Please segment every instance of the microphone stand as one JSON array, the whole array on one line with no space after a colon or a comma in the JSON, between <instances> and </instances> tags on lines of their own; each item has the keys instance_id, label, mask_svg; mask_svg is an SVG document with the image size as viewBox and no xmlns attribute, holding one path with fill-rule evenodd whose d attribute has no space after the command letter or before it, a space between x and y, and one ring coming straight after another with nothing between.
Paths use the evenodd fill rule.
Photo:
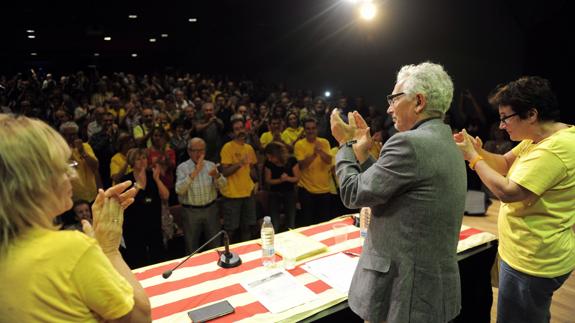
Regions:
<instances>
[{"instance_id":1,"label":"microphone stand","mask_svg":"<svg viewBox=\"0 0 575 323\"><path fill-rule=\"evenodd\" d=\"M229 238L225 230L222 230L219 232L189 255L189 256L173 268L164 272L161 276L165 279L171 276L174 270L175 270L190 259L193 256L201 250L207 245L218 237L223 234L224 236L224 244L225 250L222 252L218 252L220 256L217 263L219 267L226 268L233 268L239 266L242 262L238 255L236 253L230 252L229 247Z\"/></svg>"}]
</instances>

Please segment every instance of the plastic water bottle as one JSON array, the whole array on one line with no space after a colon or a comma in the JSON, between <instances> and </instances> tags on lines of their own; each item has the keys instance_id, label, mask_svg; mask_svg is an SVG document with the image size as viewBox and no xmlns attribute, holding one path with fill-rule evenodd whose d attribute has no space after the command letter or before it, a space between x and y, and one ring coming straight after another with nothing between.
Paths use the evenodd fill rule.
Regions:
<instances>
[{"instance_id":1,"label":"plastic water bottle","mask_svg":"<svg viewBox=\"0 0 575 323\"><path fill-rule=\"evenodd\" d=\"M371 209L368 207L362 207L360 211L360 237L365 238L367 237L367 235L371 214Z\"/></svg>"},{"instance_id":2,"label":"plastic water bottle","mask_svg":"<svg viewBox=\"0 0 575 323\"><path fill-rule=\"evenodd\" d=\"M262 256L262 264L266 267L271 267L274 265L275 261L274 235L274 229L269 216L265 216L261 229L261 234Z\"/></svg>"}]
</instances>

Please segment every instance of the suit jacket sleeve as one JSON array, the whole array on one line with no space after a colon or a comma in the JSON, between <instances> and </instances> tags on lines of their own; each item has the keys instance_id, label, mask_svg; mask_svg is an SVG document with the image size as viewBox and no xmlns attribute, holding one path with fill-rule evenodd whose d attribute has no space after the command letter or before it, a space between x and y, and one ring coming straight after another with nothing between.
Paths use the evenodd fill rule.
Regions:
<instances>
[{"instance_id":1,"label":"suit jacket sleeve","mask_svg":"<svg viewBox=\"0 0 575 323\"><path fill-rule=\"evenodd\" d=\"M385 144L377 161L368 160L360 166L357 161L351 147L342 147L336 157L336 171L340 184L340 192L343 204L349 208L369 207L386 203L392 198L408 190L416 183L418 176L417 157L413 146L404 134L396 134Z\"/></svg>"}]
</instances>

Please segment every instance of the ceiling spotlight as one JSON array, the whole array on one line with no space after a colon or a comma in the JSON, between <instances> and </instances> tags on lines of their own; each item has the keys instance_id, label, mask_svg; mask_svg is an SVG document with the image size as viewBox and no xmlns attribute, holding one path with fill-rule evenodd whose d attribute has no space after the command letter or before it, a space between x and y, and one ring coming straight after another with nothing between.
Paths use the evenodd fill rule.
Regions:
<instances>
[{"instance_id":1,"label":"ceiling spotlight","mask_svg":"<svg viewBox=\"0 0 575 323\"><path fill-rule=\"evenodd\" d=\"M31 29L26 30L27 33L34 33L35 31Z\"/></svg>"},{"instance_id":2,"label":"ceiling spotlight","mask_svg":"<svg viewBox=\"0 0 575 323\"><path fill-rule=\"evenodd\" d=\"M138 57L138 54L134 53L132 53L131 56L135 58L136 57Z\"/></svg>"},{"instance_id":3,"label":"ceiling spotlight","mask_svg":"<svg viewBox=\"0 0 575 323\"><path fill-rule=\"evenodd\" d=\"M189 18L188 21L191 22L197 22L197 18Z\"/></svg>"},{"instance_id":4,"label":"ceiling spotlight","mask_svg":"<svg viewBox=\"0 0 575 323\"><path fill-rule=\"evenodd\" d=\"M331 92L329 91L325 91L324 95L327 99L328 98L331 96Z\"/></svg>"},{"instance_id":5,"label":"ceiling spotlight","mask_svg":"<svg viewBox=\"0 0 575 323\"><path fill-rule=\"evenodd\" d=\"M108 36L107 36L103 38L105 39L103 40L107 41L111 41L112 38Z\"/></svg>"},{"instance_id":6,"label":"ceiling spotlight","mask_svg":"<svg viewBox=\"0 0 575 323\"><path fill-rule=\"evenodd\" d=\"M370 2L363 2L360 7L359 9L361 18L368 21L373 19L375 17L377 10L374 4Z\"/></svg>"},{"instance_id":7,"label":"ceiling spotlight","mask_svg":"<svg viewBox=\"0 0 575 323\"><path fill-rule=\"evenodd\" d=\"M161 34L162 39L163 38L167 38L168 36L168 34Z\"/></svg>"},{"instance_id":8,"label":"ceiling spotlight","mask_svg":"<svg viewBox=\"0 0 575 323\"><path fill-rule=\"evenodd\" d=\"M37 53L35 52L31 52L30 55L33 56L37 56Z\"/></svg>"},{"instance_id":9,"label":"ceiling spotlight","mask_svg":"<svg viewBox=\"0 0 575 323\"><path fill-rule=\"evenodd\" d=\"M98 53L94 53L93 56L98 57L101 55Z\"/></svg>"},{"instance_id":10,"label":"ceiling spotlight","mask_svg":"<svg viewBox=\"0 0 575 323\"><path fill-rule=\"evenodd\" d=\"M34 39L37 37L34 35L28 35L27 37L30 39Z\"/></svg>"},{"instance_id":11,"label":"ceiling spotlight","mask_svg":"<svg viewBox=\"0 0 575 323\"><path fill-rule=\"evenodd\" d=\"M127 17L130 19L137 19L138 17L138 16L134 14L131 14Z\"/></svg>"},{"instance_id":12,"label":"ceiling spotlight","mask_svg":"<svg viewBox=\"0 0 575 323\"><path fill-rule=\"evenodd\" d=\"M151 38L150 37L149 42L153 42L151 43L156 42L156 38Z\"/></svg>"}]
</instances>

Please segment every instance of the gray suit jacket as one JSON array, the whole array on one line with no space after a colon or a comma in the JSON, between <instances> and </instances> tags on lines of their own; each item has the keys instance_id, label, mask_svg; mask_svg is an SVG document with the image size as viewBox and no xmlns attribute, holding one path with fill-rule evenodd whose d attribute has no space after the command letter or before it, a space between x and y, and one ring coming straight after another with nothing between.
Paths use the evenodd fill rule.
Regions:
<instances>
[{"instance_id":1,"label":"gray suit jacket","mask_svg":"<svg viewBox=\"0 0 575 323\"><path fill-rule=\"evenodd\" d=\"M351 147L342 147L336 157L336 169L339 180L342 201L347 208L372 207L372 216L367 238L349 291L349 304L353 311L365 320L376 322L385 320L389 323L426 322L435 323L448 322L460 312L460 285L456 251L464 208L466 189L466 177L465 164L461 153L455 144L449 127L439 119L430 119L408 131L395 134L384 145L377 161L371 159L359 166Z\"/></svg>"}]
</instances>

